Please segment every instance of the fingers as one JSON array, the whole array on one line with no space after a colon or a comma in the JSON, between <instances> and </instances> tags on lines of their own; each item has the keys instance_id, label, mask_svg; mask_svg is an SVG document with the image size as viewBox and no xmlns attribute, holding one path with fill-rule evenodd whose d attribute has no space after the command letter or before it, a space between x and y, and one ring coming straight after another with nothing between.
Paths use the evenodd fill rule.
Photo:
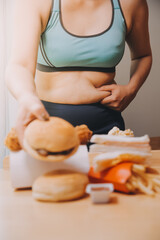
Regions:
<instances>
[{"instance_id":1,"label":"fingers","mask_svg":"<svg viewBox=\"0 0 160 240\"><path fill-rule=\"evenodd\" d=\"M98 88L99 90L106 91L111 91L116 88L117 85L116 84L112 84L110 85L104 85Z\"/></svg>"},{"instance_id":2,"label":"fingers","mask_svg":"<svg viewBox=\"0 0 160 240\"><path fill-rule=\"evenodd\" d=\"M105 105L112 109L119 111L123 111L127 106L130 101L126 92L124 86L121 86L116 84L113 84L109 85L105 85L99 88L99 90L105 91L109 92L108 91L112 92L110 96L107 96L101 100L101 104Z\"/></svg>"},{"instance_id":3,"label":"fingers","mask_svg":"<svg viewBox=\"0 0 160 240\"><path fill-rule=\"evenodd\" d=\"M108 106L109 108L117 111L121 111L122 110L120 106L116 104L107 104L107 108Z\"/></svg>"},{"instance_id":4,"label":"fingers","mask_svg":"<svg viewBox=\"0 0 160 240\"><path fill-rule=\"evenodd\" d=\"M25 127L26 129L27 125L35 119L43 120L49 120L49 115L44 106L41 102L40 100L37 100L33 102L31 101L21 103L19 107L17 117L16 126L15 126L19 142L22 148L23 148L23 142Z\"/></svg>"},{"instance_id":5,"label":"fingers","mask_svg":"<svg viewBox=\"0 0 160 240\"><path fill-rule=\"evenodd\" d=\"M120 112L124 110L122 109L121 108L121 107L116 104L112 104L114 103L110 104L102 104L109 108L116 111L120 111Z\"/></svg>"},{"instance_id":6,"label":"fingers","mask_svg":"<svg viewBox=\"0 0 160 240\"><path fill-rule=\"evenodd\" d=\"M110 97L107 97L107 98L102 100L101 103L101 104L105 105L111 109L122 112L126 107L127 106L122 100L122 102L115 100L113 100L114 98L107 99Z\"/></svg>"},{"instance_id":7,"label":"fingers","mask_svg":"<svg viewBox=\"0 0 160 240\"><path fill-rule=\"evenodd\" d=\"M27 94L21 98L19 102L20 107L24 108L26 109L26 113L29 113L29 115L31 114L40 120L47 120L49 119L49 115L44 106L38 97L32 94ZM26 119L26 116L25 117Z\"/></svg>"},{"instance_id":8,"label":"fingers","mask_svg":"<svg viewBox=\"0 0 160 240\"><path fill-rule=\"evenodd\" d=\"M44 104L33 104L35 105L31 106L30 110L33 115L40 120L49 120L49 115L44 106L42 105Z\"/></svg>"},{"instance_id":9,"label":"fingers","mask_svg":"<svg viewBox=\"0 0 160 240\"><path fill-rule=\"evenodd\" d=\"M105 98L101 101L101 104L108 104L113 102L114 101L116 100L114 99L113 95L111 95Z\"/></svg>"},{"instance_id":10,"label":"fingers","mask_svg":"<svg viewBox=\"0 0 160 240\"><path fill-rule=\"evenodd\" d=\"M114 95L110 95L109 97L104 98L101 102L101 104L105 105L110 108L114 110L120 111L120 102L118 101L117 100L115 96Z\"/></svg>"},{"instance_id":11,"label":"fingers","mask_svg":"<svg viewBox=\"0 0 160 240\"><path fill-rule=\"evenodd\" d=\"M23 125L26 126L32 121L37 118L36 117L36 116L28 112L26 115L24 120L23 121Z\"/></svg>"}]
</instances>

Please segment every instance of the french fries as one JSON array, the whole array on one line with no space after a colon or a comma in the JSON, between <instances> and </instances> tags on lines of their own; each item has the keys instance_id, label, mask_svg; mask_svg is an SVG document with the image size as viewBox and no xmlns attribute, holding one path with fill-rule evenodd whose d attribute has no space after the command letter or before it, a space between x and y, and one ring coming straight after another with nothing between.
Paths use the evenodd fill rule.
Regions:
<instances>
[{"instance_id":1,"label":"french fries","mask_svg":"<svg viewBox=\"0 0 160 240\"><path fill-rule=\"evenodd\" d=\"M90 182L97 183L111 183L114 185L114 189L120 192L127 193L143 193L149 196L154 196L158 193L160 193L160 175L157 170L148 166L144 164L138 164L130 162L124 162L116 165L106 170L99 172L95 172L93 167L91 164L90 170L88 174L90 181Z\"/></svg>"},{"instance_id":2,"label":"french fries","mask_svg":"<svg viewBox=\"0 0 160 240\"><path fill-rule=\"evenodd\" d=\"M130 192L137 193L135 192L140 192L154 197L155 193L160 193L160 176L157 171L144 165L137 164L133 164L132 169L132 173L131 177L128 180L126 184L126 186ZM153 173L150 173L151 172Z\"/></svg>"}]
</instances>

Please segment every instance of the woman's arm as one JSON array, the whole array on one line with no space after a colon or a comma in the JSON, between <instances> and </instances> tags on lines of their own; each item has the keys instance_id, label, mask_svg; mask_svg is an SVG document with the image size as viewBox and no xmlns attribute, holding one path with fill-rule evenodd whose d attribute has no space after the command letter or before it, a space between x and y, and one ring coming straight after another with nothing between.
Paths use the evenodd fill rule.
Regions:
<instances>
[{"instance_id":1,"label":"woman's arm","mask_svg":"<svg viewBox=\"0 0 160 240\"><path fill-rule=\"evenodd\" d=\"M146 0L134 0L133 6L132 16L132 24L129 32L126 39L128 45L131 53L131 63L130 80L127 85L107 85L100 88L102 90L111 91L111 95L102 100L101 103L106 105L116 110L123 111L135 97L138 91L145 81L150 71L152 63L152 56L149 37L148 24L148 8Z\"/></svg>"},{"instance_id":2,"label":"woman's arm","mask_svg":"<svg viewBox=\"0 0 160 240\"><path fill-rule=\"evenodd\" d=\"M51 0L45 0L47 1L39 0L14 0L13 6L14 6L13 12L12 27L12 40L11 53L9 61L6 70L6 81L8 88L13 96L16 98L19 104L17 119L16 124L16 128L21 145L23 145L23 133L25 128L27 124L35 118L38 118L42 120L47 119L49 116L43 105L37 95L34 80L36 67L38 47L39 45L40 36L44 29L47 22L50 11L51 4Z\"/></svg>"},{"instance_id":3,"label":"woman's arm","mask_svg":"<svg viewBox=\"0 0 160 240\"><path fill-rule=\"evenodd\" d=\"M143 84L147 77L150 71L152 63L152 55L149 36L148 23L148 7L146 1L147 0L139 0L135 2L137 2L136 9L134 16L132 29L131 30L126 40L130 49L132 62L131 63L131 68L130 81L128 85L131 92L136 93L137 93L140 88Z\"/></svg>"},{"instance_id":4,"label":"woman's arm","mask_svg":"<svg viewBox=\"0 0 160 240\"><path fill-rule=\"evenodd\" d=\"M13 6L13 15L11 25L12 23L12 41L10 58L6 70L6 80L8 88L14 97L18 100L26 94L31 94L36 95L34 80L36 67L38 47L41 33L44 29L45 22L44 20L47 14L47 9L45 6L45 1L41 0L14 0Z\"/></svg>"}]
</instances>

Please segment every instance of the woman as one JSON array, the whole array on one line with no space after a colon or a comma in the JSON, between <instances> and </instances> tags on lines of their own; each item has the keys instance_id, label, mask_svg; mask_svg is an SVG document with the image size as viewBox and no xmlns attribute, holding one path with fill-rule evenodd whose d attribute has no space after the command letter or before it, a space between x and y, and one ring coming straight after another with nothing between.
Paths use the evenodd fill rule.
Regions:
<instances>
[{"instance_id":1,"label":"woman","mask_svg":"<svg viewBox=\"0 0 160 240\"><path fill-rule=\"evenodd\" d=\"M146 0L47 0L15 0L14 6L12 50L6 73L7 84L9 89L18 102L19 106L16 127L21 145L23 146L23 136L24 130L28 123L34 119L47 120L50 115L59 116L69 121L74 125L87 124L90 129L95 133L107 133L114 125L124 130L124 123L121 113L135 97L138 91L148 76L152 63L152 59L148 28L148 9ZM124 52L125 40L127 43L131 53L131 69L130 80L127 85L119 85L114 81L115 75L115 68L122 58ZM35 74L36 72L36 81L34 82Z\"/></svg>"}]
</instances>

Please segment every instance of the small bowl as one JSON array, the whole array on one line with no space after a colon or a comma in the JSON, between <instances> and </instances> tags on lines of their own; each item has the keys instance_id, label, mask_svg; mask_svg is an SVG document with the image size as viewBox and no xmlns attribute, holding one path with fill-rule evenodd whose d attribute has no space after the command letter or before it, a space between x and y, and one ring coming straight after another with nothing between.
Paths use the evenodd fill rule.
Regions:
<instances>
[{"instance_id":1,"label":"small bowl","mask_svg":"<svg viewBox=\"0 0 160 240\"><path fill-rule=\"evenodd\" d=\"M105 203L109 202L110 197L110 193L113 192L114 189L113 184L109 183L103 183L101 184L88 184L86 188L86 193L90 194L92 202L95 203Z\"/></svg>"}]
</instances>

